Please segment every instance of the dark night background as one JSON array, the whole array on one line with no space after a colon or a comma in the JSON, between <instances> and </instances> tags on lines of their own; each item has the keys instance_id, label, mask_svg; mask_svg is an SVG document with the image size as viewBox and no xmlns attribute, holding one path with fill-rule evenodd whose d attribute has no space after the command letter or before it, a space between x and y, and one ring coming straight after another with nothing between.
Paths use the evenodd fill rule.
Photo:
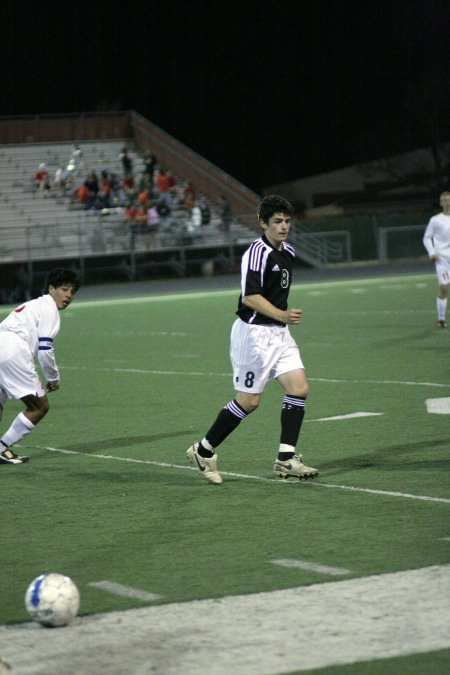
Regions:
<instances>
[{"instance_id":1,"label":"dark night background","mask_svg":"<svg viewBox=\"0 0 450 675\"><path fill-rule=\"evenodd\" d=\"M239 3L198 0L173 0L167 3L148 0L122 2L41 0L29 2L2 0L1 11L0 115L86 112L132 108L256 191L263 187L430 144L434 140L450 140L450 4L446 0L404 1L247 0Z\"/></svg>"}]
</instances>

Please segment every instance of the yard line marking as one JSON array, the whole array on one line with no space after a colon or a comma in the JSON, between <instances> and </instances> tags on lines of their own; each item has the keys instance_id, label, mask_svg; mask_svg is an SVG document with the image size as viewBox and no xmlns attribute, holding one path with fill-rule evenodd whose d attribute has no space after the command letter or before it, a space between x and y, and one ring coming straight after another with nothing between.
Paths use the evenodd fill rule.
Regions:
<instances>
[{"instance_id":1,"label":"yard line marking","mask_svg":"<svg viewBox=\"0 0 450 675\"><path fill-rule=\"evenodd\" d=\"M119 298L113 298L97 300L84 300L80 299L72 305L72 309L124 304L168 301L204 299L206 297L217 297L236 296L239 291L239 279L236 277L236 287L231 289L196 291L190 291L182 293L161 293L139 296L123 296ZM435 273L426 272L417 274L387 277L383 276L362 279L328 280L313 282L307 281L296 283L291 286L291 291L307 291L311 289L350 287L354 286L358 287L382 284L384 289L388 289L393 284L403 282L403 286L408 287L405 282L421 282L425 279L435 280Z\"/></svg>"},{"instance_id":2,"label":"yard line marking","mask_svg":"<svg viewBox=\"0 0 450 675\"><path fill-rule=\"evenodd\" d=\"M298 568L309 571L335 576L351 574L352 572L346 568L334 567L312 562L294 559L279 559L269 561L273 564L288 568Z\"/></svg>"},{"instance_id":3,"label":"yard line marking","mask_svg":"<svg viewBox=\"0 0 450 675\"><path fill-rule=\"evenodd\" d=\"M155 593L151 593L131 587L107 580L103 580L101 581L88 583L87 585L93 587L98 588L107 592L124 597L127 597L144 601L159 600L162 596Z\"/></svg>"},{"instance_id":4,"label":"yard line marking","mask_svg":"<svg viewBox=\"0 0 450 675\"><path fill-rule=\"evenodd\" d=\"M437 497L433 497L422 495L416 495L409 493L404 493L392 491L386 491L377 489L363 488L345 485L322 483L317 483L316 486L338 489L368 493L407 498L426 501L446 503L450 503L450 499Z\"/></svg>"},{"instance_id":5,"label":"yard line marking","mask_svg":"<svg viewBox=\"0 0 450 675\"><path fill-rule=\"evenodd\" d=\"M131 368L99 367L64 365L60 365L60 369L77 371L131 373L149 375L192 376L201 376L232 377L232 373L189 371L168 371L147 369ZM389 380L367 380L345 379L326 378L314 377L309 376L307 380L311 381L341 384L364 384L422 386L444 388L450 388L450 383L417 382L411 381Z\"/></svg>"},{"instance_id":6,"label":"yard line marking","mask_svg":"<svg viewBox=\"0 0 450 675\"><path fill-rule=\"evenodd\" d=\"M70 450L45 446L34 446L34 447L64 454L70 454L103 459L150 465L165 468L172 468L192 471L197 472L197 468L189 466L150 460L144 460L99 454L93 454ZM450 504L450 499L423 495L416 495L409 493L405 493L366 488L356 487L351 486L309 481L308 485L353 491L386 496L391 496L433 502L446 503ZM290 481L225 471L220 470L222 475L227 476L286 486L287 485L293 486L298 485L297 481Z\"/></svg>"},{"instance_id":7,"label":"yard line marking","mask_svg":"<svg viewBox=\"0 0 450 675\"><path fill-rule=\"evenodd\" d=\"M375 416L381 416L385 413L365 412L356 412L347 414L328 417L306 420L304 421L314 422L343 420L357 418Z\"/></svg>"},{"instance_id":8,"label":"yard line marking","mask_svg":"<svg viewBox=\"0 0 450 675\"><path fill-rule=\"evenodd\" d=\"M440 538L441 541L450 541L450 536L446 537Z\"/></svg>"},{"instance_id":9,"label":"yard line marking","mask_svg":"<svg viewBox=\"0 0 450 675\"><path fill-rule=\"evenodd\" d=\"M343 384L347 383L356 384L362 384L399 385L416 386L439 387L450 387L450 383L417 382L411 381L389 380L355 380L309 377L308 380L313 381Z\"/></svg>"},{"instance_id":10,"label":"yard line marking","mask_svg":"<svg viewBox=\"0 0 450 675\"><path fill-rule=\"evenodd\" d=\"M71 307L71 313L79 309L94 308L104 306L111 306L174 301L178 300L201 299L208 297L225 297L230 296L235 297L239 292L239 279L236 277L236 287L232 289L198 291L194 292L174 293L160 293L138 296L122 296L118 298L113 298L97 300L91 300L79 298ZM372 277L363 279L327 280L316 282L303 281L292 285L290 291L298 291L307 292L313 289L326 289L350 286L366 286L377 285L384 290L395 288L395 284L401 281L404 288L411 288L405 282L415 282L423 287L423 280L435 281L435 273L424 272L410 275ZM0 311L0 316L5 316L17 306L15 304L3 305Z\"/></svg>"},{"instance_id":11,"label":"yard line marking","mask_svg":"<svg viewBox=\"0 0 450 675\"><path fill-rule=\"evenodd\" d=\"M425 400L426 407L428 413L437 414L450 414L450 396L445 398L430 398Z\"/></svg>"},{"instance_id":12,"label":"yard line marking","mask_svg":"<svg viewBox=\"0 0 450 675\"><path fill-rule=\"evenodd\" d=\"M232 373L203 372L197 371L187 371L189 372L175 371L152 370L133 368L124 368L112 367L93 368L86 366L60 366L61 369L68 370L106 372L129 373L147 375L152 375L189 376L203 376L232 377Z\"/></svg>"}]
</instances>

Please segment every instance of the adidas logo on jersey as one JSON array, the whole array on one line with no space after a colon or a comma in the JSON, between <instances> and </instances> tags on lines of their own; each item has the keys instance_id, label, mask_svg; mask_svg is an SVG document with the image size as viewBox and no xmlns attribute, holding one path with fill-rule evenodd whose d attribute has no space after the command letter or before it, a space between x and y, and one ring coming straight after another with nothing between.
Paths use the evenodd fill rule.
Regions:
<instances>
[{"instance_id":1,"label":"adidas logo on jersey","mask_svg":"<svg viewBox=\"0 0 450 675\"><path fill-rule=\"evenodd\" d=\"M275 264L275 265L272 269L273 272L277 272L281 270L280 269L278 265L279 264Z\"/></svg>"}]
</instances>

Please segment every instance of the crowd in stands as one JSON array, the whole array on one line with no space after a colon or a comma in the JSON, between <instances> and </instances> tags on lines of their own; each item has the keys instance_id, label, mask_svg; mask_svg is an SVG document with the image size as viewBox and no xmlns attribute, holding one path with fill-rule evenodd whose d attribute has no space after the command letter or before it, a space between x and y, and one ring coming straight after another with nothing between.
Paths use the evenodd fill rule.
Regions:
<instances>
[{"instance_id":1,"label":"crowd in stands","mask_svg":"<svg viewBox=\"0 0 450 675\"><path fill-rule=\"evenodd\" d=\"M127 147L123 147L117 159L122 167L122 174L102 169L99 176L95 170L85 167L81 148L75 144L66 165L59 165L52 178L45 164L40 164L34 178L35 189L45 193L53 190L69 199L71 207L92 212L107 213L110 209L122 210L124 220L129 228L132 246L138 234L145 235L147 247L151 246L155 235L162 222L167 223L175 210L183 213L188 230L192 231L210 223L212 215L210 203L204 196L197 196L195 188L191 181L178 179L171 170L161 165L153 153L147 151L142 160L142 165L137 172ZM228 232L232 219L231 207L223 195L220 199L221 222L220 229Z\"/></svg>"}]
</instances>

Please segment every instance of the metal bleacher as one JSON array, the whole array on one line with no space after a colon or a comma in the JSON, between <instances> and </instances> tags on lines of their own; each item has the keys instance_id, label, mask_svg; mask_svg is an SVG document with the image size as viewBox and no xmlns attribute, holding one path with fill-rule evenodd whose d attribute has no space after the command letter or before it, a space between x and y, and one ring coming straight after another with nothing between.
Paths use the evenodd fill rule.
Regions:
<instances>
[{"instance_id":1,"label":"metal bleacher","mask_svg":"<svg viewBox=\"0 0 450 675\"><path fill-rule=\"evenodd\" d=\"M103 169L122 177L123 171L119 156L124 144L133 162L134 176L138 177L143 169L142 157L134 150L132 141L126 139L78 142L82 157L70 190L63 191L53 188L41 191L35 188L34 177L39 165L45 164L52 182L56 169L60 166L66 167L74 147L73 142L12 144L0 146L0 263L23 264L30 274L38 262L69 261L83 272L90 267L102 270L106 274L119 266L126 269L129 278L136 278L140 266L147 269L177 263L177 269L183 272L191 264L197 266L218 257L227 258L232 265L236 247L244 246L254 238L254 230L242 223L234 222L226 233L220 229L221 220L216 205L210 200L212 216L209 224L195 227L184 207L176 205L169 217L162 220L159 231L150 239L144 236L131 237L124 215L124 205L120 204L98 211L81 209L73 197L73 188L83 182L86 171L94 170L99 176ZM181 182L185 177L176 177Z\"/></svg>"}]
</instances>

